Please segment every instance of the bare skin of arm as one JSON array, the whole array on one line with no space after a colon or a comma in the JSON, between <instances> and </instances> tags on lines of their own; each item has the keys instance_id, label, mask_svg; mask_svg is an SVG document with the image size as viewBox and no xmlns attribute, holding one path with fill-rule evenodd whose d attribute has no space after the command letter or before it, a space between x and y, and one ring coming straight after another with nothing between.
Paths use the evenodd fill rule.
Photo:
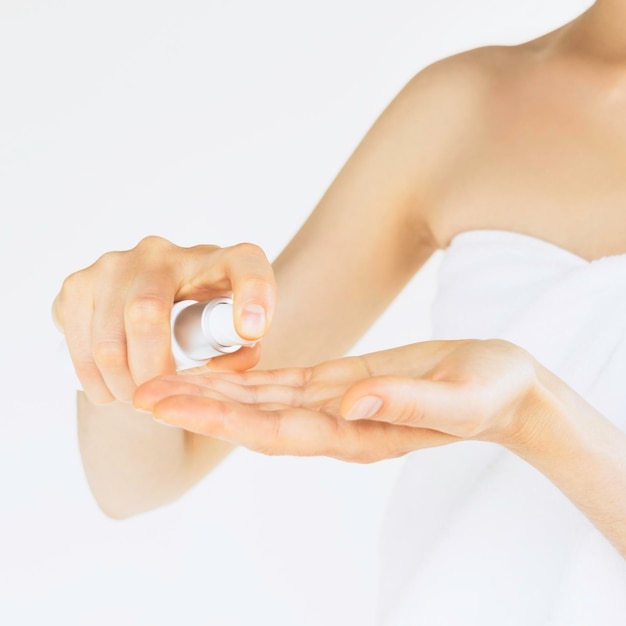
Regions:
<instances>
[{"instance_id":1,"label":"bare skin of arm","mask_svg":"<svg viewBox=\"0 0 626 626\"><path fill-rule=\"evenodd\" d=\"M445 247L455 234L473 228L507 229L545 239L588 259L624 252L626 136L621 90L626 74L626 52L622 32L624 5L610 0L597 3L585 16L537 40L519 46L486 48L443 60L419 74L382 115L338 177L303 228L274 264L279 303L271 329L263 342L262 368L305 366L341 356L369 326L435 249ZM103 510L118 518L174 500L226 455L230 444L154 425L144 414L141 427L127 404L95 409L84 402L80 417L81 443L88 479ZM558 484L566 482L561 469L527 458ZM258 290L247 288L247 299L262 303L271 299L261 279ZM166 306L160 317L160 354L167 352ZM115 397L131 398L133 388L149 378L147 370ZM241 370L257 361L250 352L229 365ZM162 355L151 376L166 373L169 367ZM166 284L169 275L166 269L151 284ZM222 291L240 292L236 285L222 284ZM323 300L337 302L331 316ZM120 417L115 422L104 415L108 410ZM111 449L120 450L111 464ZM186 256L178 249L172 257Z\"/></svg>"},{"instance_id":2,"label":"bare skin of arm","mask_svg":"<svg viewBox=\"0 0 626 626\"><path fill-rule=\"evenodd\" d=\"M305 225L273 264L278 303L271 327L263 340L260 367L271 368L286 365L306 365L341 356L356 342L433 252L435 245L424 215L420 216L428 181L453 155L480 97L482 73L462 58L434 65L413 79L381 116L339 174ZM81 452L88 482L102 510L111 517L122 518L175 500L221 461L233 447L227 442L158 424L147 415L135 411L128 402L92 403L84 392L78 396L78 428ZM221 358L221 366L242 369L254 363L255 354L236 361L230 356ZM163 356L161 369L134 378L135 384L173 369ZM164 246L164 242L149 240L143 244L148 257L151 245ZM161 318L160 335L164 344L169 340ZM153 274L154 285L168 282ZM259 291L268 290L259 279Z\"/></svg>"}]
</instances>

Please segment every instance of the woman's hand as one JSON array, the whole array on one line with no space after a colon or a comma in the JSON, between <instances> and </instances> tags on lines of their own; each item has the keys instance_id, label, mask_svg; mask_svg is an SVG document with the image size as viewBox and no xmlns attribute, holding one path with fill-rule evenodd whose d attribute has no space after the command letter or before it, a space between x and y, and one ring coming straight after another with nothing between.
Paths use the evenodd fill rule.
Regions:
<instances>
[{"instance_id":1,"label":"woman's hand","mask_svg":"<svg viewBox=\"0 0 626 626\"><path fill-rule=\"evenodd\" d=\"M160 377L140 386L133 398L137 407L151 410L158 420L196 432L236 442L265 454L326 455L350 461L369 462L399 456L415 450L467 439L491 441L507 447L550 479L626 557L626 434L604 417L570 387L517 346L502 340L469 341L424 342L373 354L336 360L313 367L251 372Z\"/></svg>"},{"instance_id":2,"label":"woman's hand","mask_svg":"<svg viewBox=\"0 0 626 626\"><path fill-rule=\"evenodd\" d=\"M53 317L65 336L76 371L87 395L94 403L106 403L116 399L129 401L137 385L161 374L174 373L175 367L170 344L170 315L173 302L186 299L204 300L233 293L235 324L238 333L246 339L255 340L264 335L269 326L275 308L275 283L271 266L261 249L252 244L241 244L228 248L206 245L184 248L158 237L147 237L131 250L104 254L92 266L68 276L53 304ZM243 370L253 366L259 359L259 349L257 345L217 359L225 368Z\"/></svg>"},{"instance_id":3,"label":"woman's hand","mask_svg":"<svg viewBox=\"0 0 626 626\"><path fill-rule=\"evenodd\" d=\"M351 461L366 462L399 456L420 448L441 445L463 439L480 439L506 443L528 435L534 424L528 417L532 414L534 394L538 388L535 360L526 352L506 341L431 341L357 357L350 357L324 363L314 367L240 373L218 373L160 377L140 386L133 401L137 407L152 411L156 419L198 433L228 440L267 454L326 455Z\"/></svg>"}]
</instances>

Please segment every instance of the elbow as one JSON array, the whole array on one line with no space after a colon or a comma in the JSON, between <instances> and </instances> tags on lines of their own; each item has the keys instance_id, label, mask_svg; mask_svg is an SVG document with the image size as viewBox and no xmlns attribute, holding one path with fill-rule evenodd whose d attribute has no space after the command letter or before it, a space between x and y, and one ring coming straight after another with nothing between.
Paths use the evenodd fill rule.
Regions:
<instances>
[{"instance_id":1,"label":"elbow","mask_svg":"<svg viewBox=\"0 0 626 626\"><path fill-rule=\"evenodd\" d=\"M118 497L113 498L101 493L97 494L92 490L93 497L102 514L108 518L115 521L122 521L157 509L170 504L178 500L181 494L162 494L158 497L154 494L150 497L146 497L140 498L136 497L130 498Z\"/></svg>"}]
</instances>

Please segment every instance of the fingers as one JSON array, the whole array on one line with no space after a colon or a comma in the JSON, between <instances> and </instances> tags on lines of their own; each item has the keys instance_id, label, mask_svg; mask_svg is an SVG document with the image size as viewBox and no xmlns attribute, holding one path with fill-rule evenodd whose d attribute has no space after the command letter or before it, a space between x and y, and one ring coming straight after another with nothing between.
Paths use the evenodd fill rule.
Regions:
<instances>
[{"instance_id":1,"label":"fingers","mask_svg":"<svg viewBox=\"0 0 626 626\"><path fill-rule=\"evenodd\" d=\"M202 300L233 293L236 329L243 338L254 340L260 338L267 330L275 310L276 289L272 269L263 251L253 244L242 244L223 249L207 245L183 248L158 237L147 237L130 251L105 253L91 266L68 277L53 304L53 320L66 337L71 356L83 388L91 400L97 403L130 399L136 386L161 374L174 373L175 367L171 351L171 308L175 301L185 299ZM215 367L221 369L244 370L255 365L259 358L259 347L244 349L215 361Z\"/></svg>"},{"instance_id":2,"label":"fingers","mask_svg":"<svg viewBox=\"0 0 626 626\"><path fill-rule=\"evenodd\" d=\"M52 320L55 326L59 332L63 333L64 331L63 324L61 318L61 316L60 293L54 299L52 304L51 311Z\"/></svg>"},{"instance_id":3,"label":"fingers","mask_svg":"<svg viewBox=\"0 0 626 626\"><path fill-rule=\"evenodd\" d=\"M222 360L225 356L213 360L205 366L207 370L213 370L215 374L224 379L233 381L243 385L261 385L268 384L272 385L303 386L307 385L312 378L314 368L299 367L285 368L270 370L259 370L240 372L235 372L230 369L230 373L224 372L213 367L214 363Z\"/></svg>"},{"instance_id":4,"label":"fingers","mask_svg":"<svg viewBox=\"0 0 626 626\"><path fill-rule=\"evenodd\" d=\"M510 436L523 420L523 408L536 387L536 371L533 359L528 353L514 345L501 340L459 342L454 350L444 355L440 362L421 377L380 376L358 381L344 396L341 407L342 414L349 420L367 419L422 428L431 428L464 438L497 441Z\"/></svg>"},{"instance_id":5,"label":"fingers","mask_svg":"<svg viewBox=\"0 0 626 626\"><path fill-rule=\"evenodd\" d=\"M254 389L219 379L211 380L211 388L207 387L205 381L200 385L194 384L192 376L184 377L184 381L167 378L151 381L137 390L134 403L150 409L157 420L200 434L226 440L265 454L284 454L304 456L323 455L353 462L366 463L404 455L412 450L449 443L453 437L435 431L396 426L378 422L347 422L335 415L303 408L298 405L301 400L291 387L264 385Z\"/></svg>"},{"instance_id":6,"label":"fingers","mask_svg":"<svg viewBox=\"0 0 626 626\"><path fill-rule=\"evenodd\" d=\"M264 384L260 385L244 384L245 376L233 374L210 377L202 375L160 377L140 386L135 394L134 403L137 408L151 411L157 420L194 432L238 443L254 450L274 454L285 445L285 437L290 440L292 453L303 454L312 441L303 446L304 441L294 442L292 437L281 431L282 419L280 409L300 403L301 388L295 386ZM292 449L295 442L296 450Z\"/></svg>"},{"instance_id":7,"label":"fingers","mask_svg":"<svg viewBox=\"0 0 626 626\"><path fill-rule=\"evenodd\" d=\"M61 291L55 299L53 306L53 318L64 334L76 373L84 390L93 402L99 404L113 401L115 398L108 388L97 364L94 357L92 341L92 322L94 306L92 293L83 273L75 273L66 278Z\"/></svg>"},{"instance_id":8,"label":"fingers","mask_svg":"<svg viewBox=\"0 0 626 626\"><path fill-rule=\"evenodd\" d=\"M124 301L122 292L109 286L103 294L97 294L92 315L91 336L91 353L103 383L110 395L117 399L129 401L135 388L135 384L128 367L127 338L123 313ZM94 395L94 391L89 387L90 398Z\"/></svg>"},{"instance_id":9,"label":"fingers","mask_svg":"<svg viewBox=\"0 0 626 626\"><path fill-rule=\"evenodd\" d=\"M261 345L257 343L253 346L244 346L235 352L222 355L211 359L206 366L209 371L220 372L242 372L252 368L258 363L261 353Z\"/></svg>"},{"instance_id":10,"label":"fingers","mask_svg":"<svg viewBox=\"0 0 626 626\"><path fill-rule=\"evenodd\" d=\"M276 406L297 408L301 406L304 392L302 386L294 385L272 384L265 381L261 384L251 384L247 379L247 375L215 376L197 375L160 376L139 387L134 397L135 407L150 411L162 400L170 396L190 396L214 398L218 397L227 399L244 404L264 406L272 405Z\"/></svg>"},{"instance_id":11,"label":"fingers","mask_svg":"<svg viewBox=\"0 0 626 626\"><path fill-rule=\"evenodd\" d=\"M171 349L171 312L175 297L177 286L175 276L161 268L161 271L146 271L136 276L125 295L124 301L118 304L117 310L122 317L126 338L128 366L134 383L138 385L160 374L172 373L176 370Z\"/></svg>"}]
</instances>

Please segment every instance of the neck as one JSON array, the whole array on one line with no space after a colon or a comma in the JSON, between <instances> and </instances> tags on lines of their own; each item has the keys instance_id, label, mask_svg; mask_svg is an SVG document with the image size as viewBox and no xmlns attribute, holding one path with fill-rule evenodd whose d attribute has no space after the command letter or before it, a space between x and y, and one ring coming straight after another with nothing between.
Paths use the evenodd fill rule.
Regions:
<instances>
[{"instance_id":1,"label":"neck","mask_svg":"<svg viewBox=\"0 0 626 626\"><path fill-rule=\"evenodd\" d=\"M563 30L561 44L571 51L589 56L601 61L626 65L626 0L597 0L593 6L571 23Z\"/></svg>"}]
</instances>

